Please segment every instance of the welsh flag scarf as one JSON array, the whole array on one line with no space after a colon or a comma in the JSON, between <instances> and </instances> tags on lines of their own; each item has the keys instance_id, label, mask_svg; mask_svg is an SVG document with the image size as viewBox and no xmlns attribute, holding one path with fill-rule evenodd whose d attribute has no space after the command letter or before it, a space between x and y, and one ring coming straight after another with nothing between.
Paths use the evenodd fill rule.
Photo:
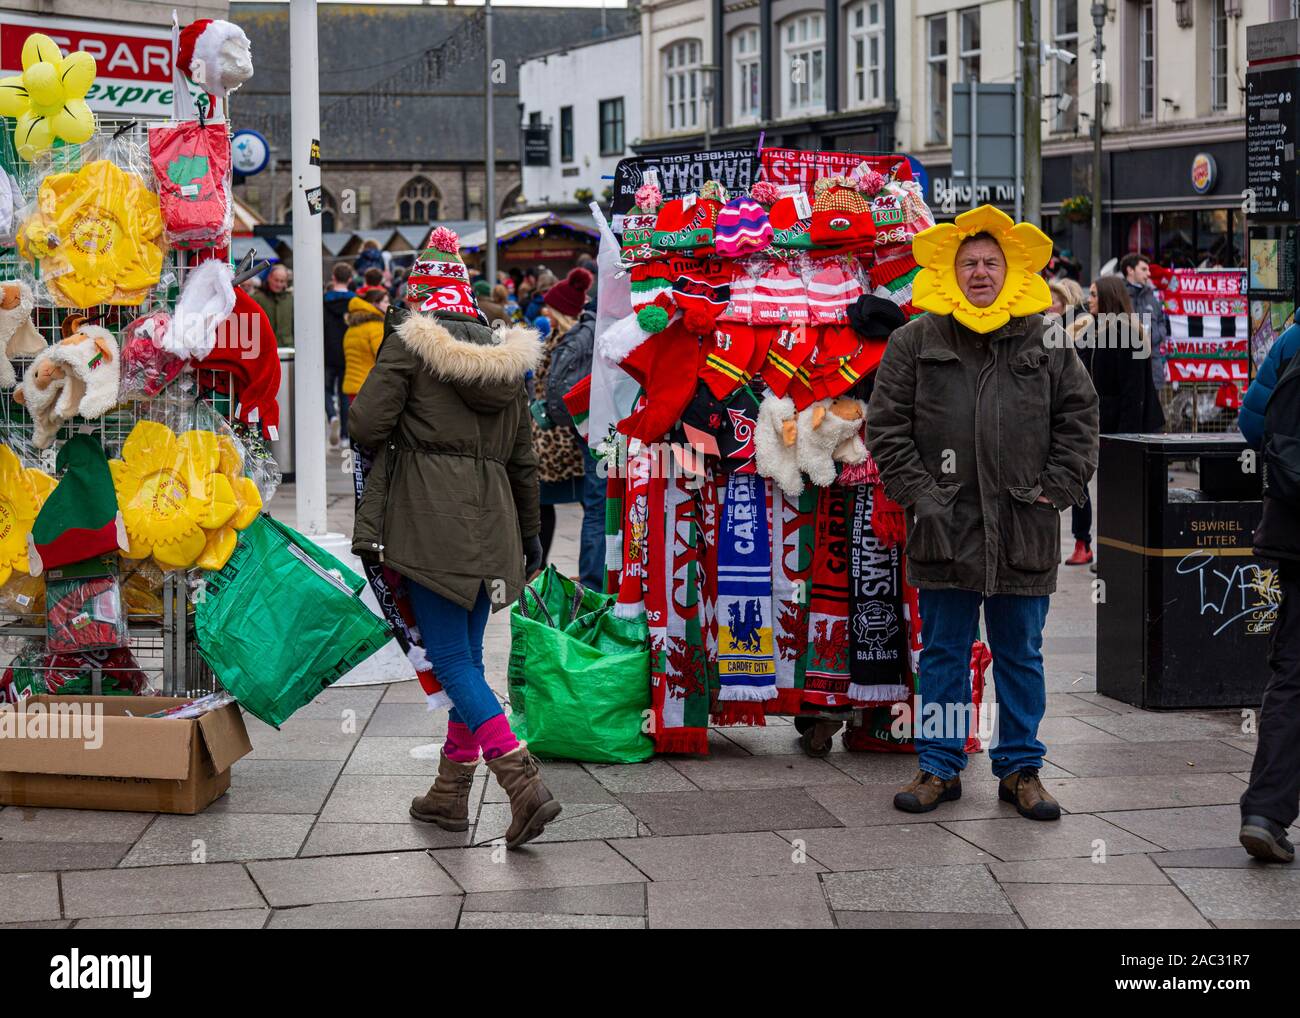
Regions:
<instances>
[{"instance_id":1,"label":"welsh flag scarf","mask_svg":"<svg viewBox=\"0 0 1300 1018\"><path fill-rule=\"evenodd\" d=\"M852 700L866 704L890 703L907 698L909 692L907 658L908 645L902 591L901 554L897 544L886 549L871 528L874 486L862 484L851 489L849 526L850 645L848 694Z\"/></svg>"},{"instance_id":2,"label":"welsh flag scarf","mask_svg":"<svg viewBox=\"0 0 1300 1018\"><path fill-rule=\"evenodd\" d=\"M849 575L847 522L849 496L847 490L836 484L819 490L816 521L816 537L813 555L809 626L809 636L812 648L805 675L804 702L815 707L847 706L849 702Z\"/></svg>"},{"instance_id":3,"label":"welsh flag scarf","mask_svg":"<svg viewBox=\"0 0 1300 1018\"><path fill-rule=\"evenodd\" d=\"M772 642L772 576L766 488L765 480L756 474L734 472L727 479L718 534L717 613L719 628L719 701L743 701L758 704L777 697L775 665ZM753 713L762 717L762 707L756 707Z\"/></svg>"},{"instance_id":4,"label":"welsh flag scarf","mask_svg":"<svg viewBox=\"0 0 1300 1018\"><path fill-rule=\"evenodd\" d=\"M773 562L772 566L775 649L776 697L765 706L768 714L795 714L801 710L809 655L809 587L811 583L817 498L817 489L808 488L796 499L789 498L778 486L772 485Z\"/></svg>"},{"instance_id":5,"label":"welsh flag scarf","mask_svg":"<svg viewBox=\"0 0 1300 1018\"><path fill-rule=\"evenodd\" d=\"M652 654L651 690L654 721L653 737L657 753L708 753L709 673L699 585L702 534L697 502L689 488L690 480L680 474L664 481L664 542L651 542L646 599L653 639L658 641L659 651Z\"/></svg>"},{"instance_id":6,"label":"welsh flag scarf","mask_svg":"<svg viewBox=\"0 0 1300 1018\"><path fill-rule=\"evenodd\" d=\"M645 582L648 565L648 554L652 514L657 517L662 511L662 499L651 498L653 466L653 458L649 447L640 446L638 441L636 451L629 450L623 509L622 562L614 614L619 618L632 619L641 617L645 611Z\"/></svg>"}]
</instances>

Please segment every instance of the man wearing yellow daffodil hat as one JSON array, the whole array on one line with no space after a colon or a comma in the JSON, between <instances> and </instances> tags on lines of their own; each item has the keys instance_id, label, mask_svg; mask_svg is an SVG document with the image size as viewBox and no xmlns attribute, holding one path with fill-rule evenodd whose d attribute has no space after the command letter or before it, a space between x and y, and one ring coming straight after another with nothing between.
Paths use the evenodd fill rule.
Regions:
<instances>
[{"instance_id":1,"label":"man wearing yellow daffodil hat","mask_svg":"<svg viewBox=\"0 0 1300 1018\"><path fill-rule=\"evenodd\" d=\"M1058 820L1059 806L1038 780L1045 748L1036 735L1046 704L1041 638L1060 554L1060 510L1081 503L1097 462L1099 400L1073 347L1053 342L1041 313L1050 306L1049 290L1039 273L1051 255L1052 241L1037 228L985 205L917 234L912 250L921 269L913 284L913 306L926 312L892 334L880 365L867 416L867 441L889 496L907 509L907 576L919 591L922 634L919 699L914 721L920 772L894 798L897 809L924 813L960 796L971 695L969 667L982 604L999 710L996 743L989 752L1001 797L1029 819Z\"/></svg>"}]
</instances>

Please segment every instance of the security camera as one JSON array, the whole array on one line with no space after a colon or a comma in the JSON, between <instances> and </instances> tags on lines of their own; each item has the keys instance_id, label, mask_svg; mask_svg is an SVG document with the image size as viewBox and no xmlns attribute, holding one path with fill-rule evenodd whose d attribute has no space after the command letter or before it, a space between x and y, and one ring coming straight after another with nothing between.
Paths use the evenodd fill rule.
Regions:
<instances>
[{"instance_id":1,"label":"security camera","mask_svg":"<svg viewBox=\"0 0 1300 1018\"><path fill-rule=\"evenodd\" d=\"M1046 62L1049 59L1055 58L1060 60L1067 65L1074 63L1077 58L1076 54L1070 51L1052 46L1044 42L1042 52L1042 62Z\"/></svg>"}]
</instances>

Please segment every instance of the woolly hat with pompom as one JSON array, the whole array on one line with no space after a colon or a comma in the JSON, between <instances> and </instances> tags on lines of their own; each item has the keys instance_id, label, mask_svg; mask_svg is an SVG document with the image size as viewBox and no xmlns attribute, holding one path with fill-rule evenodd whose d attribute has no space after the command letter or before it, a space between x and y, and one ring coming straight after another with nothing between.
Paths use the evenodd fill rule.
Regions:
<instances>
[{"instance_id":1,"label":"woolly hat with pompom","mask_svg":"<svg viewBox=\"0 0 1300 1018\"><path fill-rule=\"evenodd\" d=\"M548 290L544 298L544 304L573 319L579 316L587 299L586 295L592 284L591 272L579 267L571 270L566 277Z\"/></svg>"},{"instance_id":2,"label":"woolly hat with pompom","mask_svg":"<svg viewBox=\"0 0 1300 1018\"><path fill-rule=\"evenodd\" d=\"M482 315L470 286L468 270L458 254L459 236L447 227L438 227L432 230L425 248L414 264L407 278L406 303L412 308L419 311L465 316L482 320Z\"/></svg>"}]
</instances>

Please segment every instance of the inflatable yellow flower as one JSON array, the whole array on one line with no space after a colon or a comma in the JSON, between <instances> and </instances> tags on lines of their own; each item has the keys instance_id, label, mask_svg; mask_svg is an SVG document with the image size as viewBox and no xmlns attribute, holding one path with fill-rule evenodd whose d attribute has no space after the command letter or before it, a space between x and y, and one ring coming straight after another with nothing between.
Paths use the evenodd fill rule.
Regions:
<instances>
[{"instance_id":1,"label":"inflatable yellow flower","mask_svg":"<svg viewBox=\"0 0 1300 1018\"><path fill-rule=\"evenodd\" d=\"M19 253L28 261L40 261L41 275L60 306L89 307L97 304L140 305L160 277L164 257L160 243L162 224L158 197L147 188L139 176L125 172L109 161L98 159L75 172L50 174L42 180L38 193L38 212L27 219L18 232Z\"/></svg>"},{"instance_id":2,"label":"inflatable yellow flower","mask_svg":"<svg viewBox=\"0 0 1300 1018\"><path fill-rule=\"evenodd\" d=\"M232 440L208 431L190 430L177 437L167 426L147 420L137 423L123 446L121 459L109 461L130 544L125 556L131 560L152 557L163 569L183 569L197 565L206 569L222 569L235 547L235 531L247 527L261 509L261 497L251 480L242 476L242 459Z\"/></svg>"},{"instance_id":3,"label":"inflatable yellow flower","mask_svg":"<svg viewBox=\"0 0 1300 1018\"><path fill-rule=\"evenodd\" d=\"M52 39L40 33L33 33L25 40L21 53L22 74L0 79L0 115L17 118L14 136L15 146L19 155L29 161L49 149L57 138L73 144L89 141L94 129L94 117L84 99L96 75L96 63L89 53L78 51L64 56Z\"/></svg>"},{"instance_id":4,"label":"inflatable yellow flower","mask_svg":"<svg viewBox=\"0 0 1300 1018\"><path fill-rule=\"evenodd\" d=\"M950 314L959 322L977 333L988 333L1006 324L1012 316L1020 317L1046 310L1051 304L1049 288L1039 273L1051 256L1053 242L1041 230L1027 222L1015 224L1009 216L990 204L959 214L953 223L938 224L919 233L913 238L913 256L922 268L913 282L912 303L918 309L944 315ZM988 233L999 243L1007 262L1007 274L1003 287L992 304L986 307L977 307L971 304L959 288L954 264L958 248L964 239L979 233Z\"/></svg>"},{"instance_id":5,"label":"inflatable yellow flower","mask_svg":"<svg viewBox=\"0 0 1300 1018\"><path fill-rule=\"evenodd\" d=\"M18 458L8 446L0 446L0 585L5 584L14 572L28 574L28 558L27 539L39 510L56 484L54 479L34 468L24 469Z\"/></svg>"}]
</instances>

